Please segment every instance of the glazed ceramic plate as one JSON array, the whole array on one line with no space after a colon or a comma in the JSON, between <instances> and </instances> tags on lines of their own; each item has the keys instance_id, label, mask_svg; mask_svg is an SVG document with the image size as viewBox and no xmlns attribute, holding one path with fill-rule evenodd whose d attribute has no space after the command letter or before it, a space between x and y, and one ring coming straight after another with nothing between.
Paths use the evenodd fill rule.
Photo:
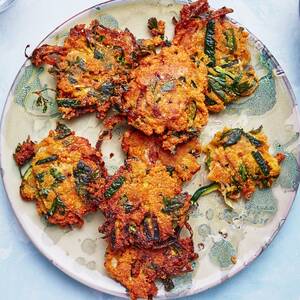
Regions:
<instances>
[{"instance_id":1,"label":"glazed ceramic plate","mask_svg":"<svg viewBox=\"0 0 300 300\"><path fill-rule=\"evenodd\" d=\"M295 197L299 182L300 174L298 163L299 157L299 120L294 96L285 74L273 57L259 40L250 34L250 46L252 54L252 62L260 79L260 85L255 94L231 105L222 113L210 116L209 122L200 137L202 144L208 142L216 132L224 127L242 127L248 130L263 125L264 131L268 136L273 154L280 151L286 153L286 158L282 164L282 172L272 189L257 191L251 200L246 203L242 201L232 210L225 206L222 199L216 193L203 197L189 219L194 231L195 250L200 255L193 272L174 280L175 288L170 292L165 292L160 285L158 298L169 298L189 295L197 293L222 282L240 271L258 256L270 243L284 222ZM103 222L101 212L86 217L83 229L64 230L45 224L37 214L34 203L27 203L21 200L19 193L20 177L12 156L17 143L26 139L29 134L33 140L38 141L47 136L49 130L55 128L58 117L54 96L50 92L44 96L51 102L46 114L36 105L36 96L33 92L48 87L55 87L54 81L45 68L34 68L27 60L18 74L9 94L2 118L1 131L1 154L2 176L9 200L19 221L28 235L39 250L60 269L75 279L97 290L123 297L127 296L125 289L119 284L107 276L103 267L104 255L106 244L98 234L98 226ZM173 26L171 21L173 16L177 17L183 2L161 1L125 1L109 2L89 9L72 18L53 31L42 43L61 44L71 27L78 23L88 23L93 19L97 19L104 25L110 27L128 28L139 38L147 37L147 19L153 16L166 21L166 36L172 38ZM121 127L114 131L113 139L105 142L103 146L104 157L110 174L114 173L123 162L124 158L120 147ZM92 114L67 123L79 135L86 137L94 144L102 127L101 122ZM206 170L201 156L202 169L184 189L192 193L202 184L206 184ZM109 159L111 151L116 155Z\"/></svg>"}]
</instances>

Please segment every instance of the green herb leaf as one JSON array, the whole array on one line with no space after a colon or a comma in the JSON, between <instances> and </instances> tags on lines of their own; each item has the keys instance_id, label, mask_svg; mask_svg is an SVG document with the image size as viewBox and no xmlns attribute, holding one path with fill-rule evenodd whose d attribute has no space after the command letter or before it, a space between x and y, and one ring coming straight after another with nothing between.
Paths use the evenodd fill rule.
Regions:
<instances>
[{"instance_id":1,"label":"green herb leaf","mask_svg":"<svg viewBox=\"0 0 300 300\"><path fill-rule=\"evenodd\" d=\"M58 159L58 156L57 155L53 155L48 157L47 157L43 159L37 161L36 164L37 165L39 165L54 161Z\"/></svg>"},{"instance_id":2,"label":"green herb leaf","mask_svg":"<svg viewBox=\"0 0 300 300\"><path fill-rule=\"evenodd\" d=\"M237 47L236 40L234 32L234 29L232 28L230 28L226 30L224 34L225 34L227 45L227 46L233 54L234 50L235 52Z\"/></svg>"},{"instance_id":3,"label":"green herb leaf","mask_svg":"<svg viewBox=\"0 0 300 300\"><path fill-rule=\"evenodd\" d=\"M240 164L239 169L239 173L243 181L246 181L247 179L248 174L247 176L247 170L245 165L244 164Z\"/></svg>"},{"instance_id":4,"label":"green herb leaf","mask_svg":"<svg viewBox=\"0 0 300 300\"><path fill-rule=\"evenodd\" d=\"M216 61L215 56L215 47L216 45L214 37L215 33L215 22L214 20L210 20L207 25L206 30L205 38L204 53L209 57L210 61L211 62L207 65L210 66L215 66Z\"/></svg>"},{"instance_id":5,"label":"green herb leaf","mask_svg":"<svg viewBox=\"0 0 300 300\"><path fill-rule=\"evenodd\" d=\"M137 232L137 228L135 224L130 224L128 227L128 232L132 234L135 234Z\"/></svg>"},{"instance_id":6,"label":"green herb leaf","mask_svg":"<svg viewBox=\"0 0 300 300\"><path fill-rule=\"evenodd\" d=\"M44 177L46 173L47 172L40 172L42 173L37 173L35 176L35 177L39 183L42 183L44 181Z\"/></svg>"},{"instance_id":7,"label":"green herb leaf","mask_svg":"<svg viewBox=\"0 0 300 300\"><path fill-rule=\"evenodd\" d=\"M65 212L65 205L63 201L61 200L59 196L57 196L53 202L51 207L47 214L47 216L53 216L55 212L59 209L60 214L62 214L62 216Z\"/></svg>"},{"instance_id":8,"label":"green herb leaf","mask_svg":"<svg viewBox=\"0 0 300 300\"><path fill-rule=\"evenodd\" d=\"M224 88L226 85L226 81L224 78L220 77L216 77L209 75L208 76L208 85L211 90L223 101L226 102L226 95L224 89Z\"/></svg>"},{"instance_id":9,"label":"green herb leaf","mask_svg":"<svg viewBox=\"0 0 300 300\"><path fill-rule=\"evenodd\" d=\"M235 144L240 140L243 133L243 130L239 128L234 128L229 130L222 135L223 146L226 147L231 146Z\"/></svg>"},{"instance_id":10,"label":"green herb leaf","mask_svg":"<svg viewBox=\"0 0 300 300\"><path fill-rule=\"evenodd\" d=\"M207 96L205 96L205 105L208 106L212 106L217 104L217 102Z\"/></svg>"},{"instance_id":11,"label":"green herb leaf","mask_svg":"<svg viewBox=\"0 0 300 300\"><path fill-rule=\"evenodd\" d=\"M203 196L215 191L217 191L219 189L219 185L216 183L212 183L206 186L200 187L193 195L190 201L191 201L192 204L195 204L201 196Z\"/></svg>"},{"instance_id":12,"label":"green herb leaf","mask_svg":"<svg viewBox=\"0 0 300 300\"><path fill-rule=\"evenodd\" d=\"M111 198L121 187L124 183L125 181L125 177L121 176L119 177L113 181L109 188L105 191L104 196L107 199Z\"/></svg>"},{"instance_id":13,"label":"green herb leaf","mask_svg":"<svg viewBox=\"0 0 300 300\"><path fill-rule=\"evenodd\" d=\"M160 89L160 92L163 93L169 92L173 90L174 89L176 85L174 81L168 81L164 83L163 83Z\"/></svg>"},{"instance_id":14,"label":"green herb leaf","mask_svg":"<svg viewBox=\"0 0 300 300\"><path fill-rule=\"evenodd\" d=\"M73 172L73 173L75 180L76 190L79 195L86 198L86 200L89 198L88 185L99 177L99 173L97 169L94 173L91 167L87 165L84 161L79 161L76 167Z\"/></svg>"},{"instance_id":15,"label":"green herb leaf","mask_svg":"<svg viewBox=\"0 0 300 300\"><path fill-rule=\"evenodd\" d=\"M50 173L55 180L55 183L53 184L57 184L65 180L66 178L59 170L55 168L51 168L50 171Z\"/></svg>"},{"instance_id":16,"label":"green herb leaf","mask_svg":"<svg viewBox=\"0 0 300 300\"><path fill-rule=\"evenodd\" d=\"M130 213L134 206L130 203L128 198L127 195L124 194L120 199L120 205L123 206L126 214Z\"/></svg>"},{"instance_id":17,"label":"green herb leaf","mask_svg":"<svg viewBox=\"0 0 300 300\"><path fill-rule=\"evenodd\" d=\"M73 84L77 84L78 82L75 78L69 75L68 78L69 83Z\"/></svg>"},{"instance_id":18,"label":"green herb leaf","mask_svg":"<svg viewBox=\"0 0 300 300\"><path fill-rule=\"evenodd\" d=\"M68 136L72 133L71 129L64 124L62 123L58 123L56 128L55 130L57 134L56 133L55 139L63 139Z\"/></svg>"},{"instance_id":19,"label":"green herb leaf","mask_svg":"<svg viewBox=\"0 0 300 300\"><path fill-rule=\"evenodd\" d=\"M165 290L168 292L170 291L175 287L173 282L171 278L167 278L162 280Z\"/></svg>"},{"instance_id":20,"label":"green herb leaf","mask_svg":"<svg viewBox=\"0 0 300 300\"><path fill-rule=\"evenodd\" d=\"M41 188L43 189L40 189L38 193L39 195L39 196L43 197L47 197L49 193L49 190L45 188Z\"/></svg>"},{"instance_id":21,"label":"green herb leaf","mask_svg":"<svg viewBox=\"0 0 300 300\"><path fill-rule=\"evenodd\" d=\"M191 86L196 89L197 87L197 85L194 80L191 80Z\"/></svg>"},{"instance_id":22,"label":"green herb leaf","mask_svg":"<svg viewBox=\"0 0 300 300\"><path fill-rule=\"evenodd\" d=\"M82 58L78 57L76 59L76 63L82 71L86 71L86 66L85 62Z\"/></svg>"},{"instance_id":23,"label":"green herb leaf","mask_svg":"<svg viewBox=\"0 0 300 300\"><path fill-rule=\"evenodd\" d=\"M156 18L154 17L150 18L148 20L148 26L149 30L156 29L158 28L158 22Z\"/></svg>"},{"instance_id":24,"label":"green herb leaf","mask_svg":"<svg viewBox=\"0 0 300 300\"><path fill-rule=\"evenodd\" d=\"M254 137L254 136L248 133L244 133L246 132L243 133L245 137L249 140L250 143L256 147L258 147L262 146L262 142Z\"/></svg>"},{"instance_id":25,"label":"green herb leaf","mask_svg":"<svg viewBox=\"0 0 300 300\"><path fill-rule=\"evenodd\" d=\"M173 213L178 210L185 205L184 204L184 203L186 199L186 195L184 194L180 194L178 195L177 195L171 199L166 197L163 197L164 209L163 207L161 211L164 213L169 214Z\"/></svg>"},{"instance_id":26,"label":"green herb leaf","mask_svg":"<svg viewBox=\"0 0 300 300\"><path fill-rule=\"evenodd\" d=\"M188 118L190 121L194 121L196 117L197 111L197 106L195 101L192 101L188 107L188 112L187 110Z\"/></svg>"},{"instance_id":27,"label":"green herb leaf","mask_svg":"<svg viewBox=\"0 0 300 300\"><path fill-rule=\"evenodd\" d=\"M94 58L99 60L103 60L104 58L104 54L100 51L95 48L94 51Z\"/></svg>"},{"instance_id":28,"label":"green herb leaf","mask_svg":"<svg viewBox=\"0 0 300 300\"><path fill-rule=\"evenodd\" d=\"M75 108L80 107L81 105L80 101L75 99L70 99L64 98L66 99L57 99L57 103L58 107Z\"/></svg>"},{"instance_id":29,"label":"green herb leaf","mask_svg":"<svg viewBox=\"0 0 300 300\"><path fill-rule=\"evenodd\" d=\"M252 154L253 157L257 163L261 170L264 176L268 176L270 172L270 169L267 163L264 159L262 155L259 151L253 151Z\"/></svg>"},{"instance_id":30,"label":"green herb leaf","mask_svg":"<svg viewBox=\"0 0 300 300\"><path fill-rule=\"evenodd\" d=\"M172 176L175 169L173 166L166 166L166 169L170 176Z\"/></svg>"},{"instance_id":31,"label":"green herb leaf","mask_svg":"<svg viewBox=\"0 0 300 300\"><path fill-rule=\"evenodd\" d=\"M105 37L106 36L100 35L98 38L99 43L100 42L104 41Z\"/></svg>"}]
</instances>

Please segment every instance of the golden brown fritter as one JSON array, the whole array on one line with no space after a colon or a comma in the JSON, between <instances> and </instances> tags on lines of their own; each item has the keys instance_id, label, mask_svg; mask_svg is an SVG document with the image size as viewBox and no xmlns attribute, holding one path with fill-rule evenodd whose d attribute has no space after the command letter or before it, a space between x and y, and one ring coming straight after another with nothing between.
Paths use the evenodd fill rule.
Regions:
<instances>
[{"instance_id":1,"label":"golden brown fritter","mask_svg":"<svg viewBox=\"0 0 300 300\"><path fill-rule=\"evenodd\" d=\"M110 276L118 281L125 287L128 289L129 295L132 300L139 298L150 299L157 294L157 288L155 284L155 280L161 280L164 284L167 291L171 290L174 286L171 278L180 275L193 271L193 261L199 256L194 252L194 248L192 238L186 238L184 239L180 239L173 244L165 248L159 249L153 249L149 250L133 248L127 248L123 251L112 251L112 249L108 247L105 257L105 266L106 270Z\"/></svg>"},{"instance_id":2,"label":"golden brown fritter","mask_svg":"<svg viewBox=\"0 0 300 300\"><path fill-rule=\"evenodd\" d=\"M104 186L107 173L100 153L93 148L85 138L77 137L69 128L62 124L58 124L56 130L50 131L49 136L36 145L34 150L35 154L30 166L23 176L20 191L22 198L27 201L35 201L38 213L46 218L49 223L59 225L63 227L69 225L74 225L81 227L83 223L83 216L90 212L98 210L98 199L94 196L100 187Z\"/></svg>"},{"instance_id":3,"label":"golden brown fritter","mask_svg":"<svg viewBox=\"0 0 300 300\"><path fill-rule=\"evenodd\" d=\"M37 66L44 64L52 65L54 67L50 70L56 79L57 87L57 104L63 118L70 119L85 113L96 111L99 118L104 118L109 108L121 95L126 88L129 70L135 66L138 54L138 48L135 38L127 29L123 31L107 28L99 24L97 20L93 20L88 28L83 25L77 25L71 30L62 47L58 46L43 45L34 51L31 59L33 64Z\"/></svg>"},{"instance_id":4,"label":"golden brown fritter","mask_svg":"<svg viewBox=\"0 0 300 300\"><path fill-rule=\"evenodd\" d=\"M155 136L147 136L136 130L127 130L124 134L122 142L122 148L129 158L136 158L145 162L150 165L154 164L158 161L165 165L167 170L171 175L174 171L179 176L182 181L189 181L192 177L200 168L197 158L200 154L201 150L201 146L196 138L194 138L185 144L180 145L176 148L176 152L174 154L169 151L164 150L160 145L159 138Z\"/></svg>"},{"instance_id":5,"label":"golden brown fritter","mask_svg":"<svg viewBox=\"0 0 300 300\"><path fill-rule=\"evenodd\" d=\"M260 131L261 129L251 131L247 133L243 129L237 128L232 129L224 128L222 132L218 132L207 146L205 151L207 156L206 163L209 170L208 179L215 182L219 183L219 190L223 195L225 199L229 198L233 200L237 200L242 196L247 199L251 197L255 190L256 186L261 188L270 187L275 179L279 176L280 172L279 162L284 159L284 155L280 153L274 157L269 152L269 145L267 141L267 137Z\"/></svg>"},{"instance_id":6,"label":"golden brown fritter","mask_svg":"<svg viewBox=\"0 0 300 300\"><path fill-rule=\"evenodd\" d=\"M253 93L258 84L254 69L249 65L251 57L248 48L248 33L241 27L234 24L224 16L234 10L224 7L216 11L210 10L207 0L201 0L192 4L184 5L181 11L180 19L175 28L175 35L173 40L173 44L182 46L191 55L195 57L196 61L200 55L200 60L205 62L208 67L208 87L205 102L209 111L216 112L223 110L226 104L236 100L240 97L247 96Z\"/></svg>"},{"instance_id":7,"label":"golden brown fritter","mask_svg":"<svg viewBox=\"0 0 300 300\"><path fill-rule=\"evenodd\" d=\"M123 249L128 246L133 245L145 248L158 247L167 244L173 240L187 221L190 204L190 196L186 193L182 193L182 182L175 172L171 175L167 170L166 166L158 161L154 164L150 165L141 160L133 158L126 160L125 166L120 169L113 177L109 179L106 185L101 193L104 197L99 206L106 219L104 224L98 230L104 234L112 249L116 250Z\"/></svg>"},{"instance_id":8,"label":"golden brown fritter","mask_svg":"<svg viewBox=\"0 0 300 300\"><path fill-rule=\"evenodd\" d=\"M197 65L192 62L188 54L180 47L163 47L159 54L150 55L140 61L140 65L131 72L131 80L129 84L129 89L124 95L120 106L127 115L128 123L142 131L147 135L157 134L161 136L163 148L173 150L177 144L185 142L200 131L203 126L208 122L208 113L204 101L204 92L207 86L207 72L205 66L201 63Z\"/></svg>"}]
</instances>

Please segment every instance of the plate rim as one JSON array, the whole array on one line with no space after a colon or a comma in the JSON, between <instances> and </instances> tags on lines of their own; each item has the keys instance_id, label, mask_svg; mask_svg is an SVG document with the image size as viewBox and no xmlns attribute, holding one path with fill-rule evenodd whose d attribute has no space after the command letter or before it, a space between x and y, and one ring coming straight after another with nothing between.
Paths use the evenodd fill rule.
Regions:
<instances>
[{"instance_id":1,"label":"plate rim","mask_svg":"<svg viewBox=\"0 0 300 300\"><path fill-rule=\"evenodd\" d=\"M30 59L26 58L24 62L20 67L10 87L5 100L1 114L0 121L0 166L1 182L7 199L18 222L28 238L39 252L52 264L61 271L73 279L82 284L97 291L111 295L117 296L123 298L128 298L128 294L116 292L110 289L106 289L105 286L100 287L85 279L84 276L77 276L76 272L64 267L62 264L56 262L54 257L29 233L25 224L19 216L18 210L9 196L6 183L4 177L4 172L2 160L3 158L2 148L4 143L3 129L6 112L9 106L9 99L20 73ZM300 181L298 181L297 186L294 191L295 193L288 209L284 217L280 222L277 228L272 233L264 245L260 248L243 264L239 267L228 271L226 275L198 289L190 289L183 295L167 295L155 297L158 299L174 299L198 294L221 284L239 273L245 269L259 256L264 252L276 237L286 220L298 194ZM294 109L297 122L300 128L300 115L297 100L291 84L285 72L275 57L261 40L246 27L243 26L248 33L253 38L254 42L258 42L263 47L259 50L265 51L268 57L272 62L275 67L279 67L282 72L280 76L284 82L290 97ZM38 47L57 30L70 21L97 7L101 7L111 3L121 3L132 2L132 0L107 0L84 9L68 18L58 25L37 44L35 49ZM238 25L241 25L234 18L228 17L228 19ZM300 152L299 150L297 160L299 163L300 157ZM186 4L183 0L178 3L182 5ZM133 0L133 2L142 2L142 0ZM175 3L178 1L174 0L172 1Z\"/></svg>"}]
</instances>

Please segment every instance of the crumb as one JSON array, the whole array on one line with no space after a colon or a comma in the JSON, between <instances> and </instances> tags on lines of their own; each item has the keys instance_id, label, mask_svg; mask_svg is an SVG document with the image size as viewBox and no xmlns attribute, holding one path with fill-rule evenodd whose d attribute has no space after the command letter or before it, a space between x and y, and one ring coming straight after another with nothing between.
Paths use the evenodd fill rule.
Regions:
<instances>
[{"instance_id":1,"label":"crumb","mask_svg":"<svg viewBox=\"0 0 300 300\"><path fill-rule=\"evenodd\" d=\"M231 262L234 264L238 263L237 262L237 257L236 256L232 256L231 258Z\"/></svg>"}]
</instances>

